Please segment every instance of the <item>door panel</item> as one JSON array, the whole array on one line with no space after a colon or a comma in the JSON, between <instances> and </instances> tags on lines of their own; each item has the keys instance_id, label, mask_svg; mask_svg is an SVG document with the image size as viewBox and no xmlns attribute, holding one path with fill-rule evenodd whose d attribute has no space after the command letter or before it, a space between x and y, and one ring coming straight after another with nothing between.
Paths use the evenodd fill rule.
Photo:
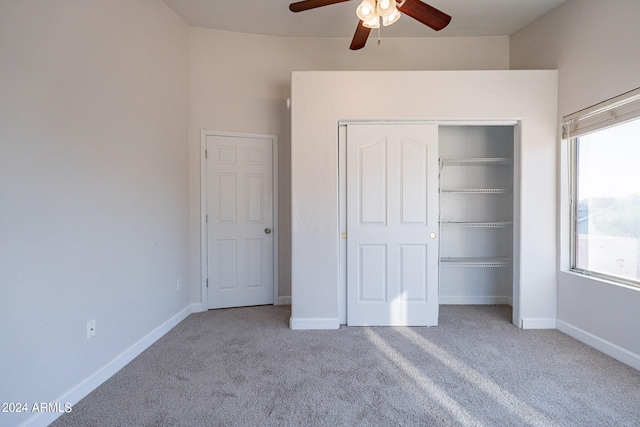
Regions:
<instances>
[{"instance_id":1,"label":"door panel","mask_svg":"<svg viewBox=\"0 0 640 427\"><path fill-rule=\"evenodd\" d=\"M387 193L386 188L387 183L386 168L386 155L387 147L386 140L382 139L371 144L363 146L359 148L359 184L360 223L372 225L386 225L386 197Z\"/></svg>"},{"instance_id":2,"label":"door panel","mask_svg":"<svg viewBox=\"0 0 640 427\"><path fill-rule=\"evenodd\" d=\"M247 215L246 219L247 223L262 224L264 220L263 216L264 210L264 176L260 175L246 175Z\"/></svg>"},{"instance_id":3,"label":"door panel","mask_svg":"<svg viewBox=\"0 0 640 427\"><path fill-rule=\"evenodd\" d=\"M347 126L347 324L354 325L401 326L406 325L436 325L438 316L438 136L437 125L398 125L365 124Z\"/></svg>"},{"instance_id":4,"label":"door panel","mask_svg":"<svg viewBox=\"0 0 640 427\"><path fill-rule=\"evenodd\" d=\"M217 308L269 304L273 303L273 274L274 244L271 231L273 227L272 140L267 138L224 136L207 136L206 147L208 155L206 161L207 246L208 308Z\"/></svg>"},{"instance_id":5,"label":"door panel","mask_svg":"<svg viewBox=\"0 0 640 427\"><path fill-rule=\"evenodd\" d=\"M387 280L386 269L387 249L386 245L359 245L359 258L358 262L359 268L359 293L358 297L360 301L367 302L375 301L382 302L387 302Z\"/></svg>"},{"instance_id":6,"label":"door panel","mask_svg":"<svg viewBox=\"0 0 640 427\"><path fill-rule=\"evenodd\" d=\"M219 274L218 285L219 289L224 290L237 289L237 255L236 240L218 240L218 268Z\"/></svg>"},{"instance_id":7,"label":"door panel","mask_svg":"<svg viewBox=\"0 0 640 427\"><path fill-rule=\"evenodd\" d=\"M428 211L427 200L428 190L427 186L428 182L427 176L428 156L427 146L419 144L411 140L402 139L400 148L401 152L401 163L400 167L401 175L401 199L400 203L401 213L401 223L407 225L411 224L422 225L426 225L428 221Z\"/></svg>"},{"instance_id":8,"label":"door panel","mask_svg":"<svg viewBox=\"0 0 640 427\"><path fill-rule=\"evenodd\" d=\"M427 290L424 284L427 283L428 276L427 272L428 258L428 245L400 245L400 266L399 270L400 276L399 284L401 297L405 301L412 301L427 302Z\"/></svg>"},{"instance_id":9,"label":"door panel","mask_svg":"<svg viewBox=\"0 0 640 427\"><path fill-rule=\"evenodd\" d=\"M236 216L236 178L235 174L218 174L218 203L219 215L218 219L219 223L234 223Z\"/></svg>"}]
</instances>

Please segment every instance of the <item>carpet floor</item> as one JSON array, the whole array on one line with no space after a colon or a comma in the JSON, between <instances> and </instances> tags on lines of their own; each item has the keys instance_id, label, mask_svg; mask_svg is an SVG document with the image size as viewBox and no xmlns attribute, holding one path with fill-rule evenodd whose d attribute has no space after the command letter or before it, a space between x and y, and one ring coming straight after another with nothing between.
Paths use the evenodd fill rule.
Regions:
<instances>
[{"instance_id":1,"label":"carpet floor","mask_svg":"<svg viewBox=\"0 0 640 427\"><path fill-rule=\"evenodd\" d=\"M296 331L288 329L290 306L263 306L209 311L192 314L51 425L58 426L484 426L640 426L640 373L556 330L521 330L510 324L511 310L509 306L440 306L440 326L428 328L343 327L332 331Z\"/></svg>"}]
</instances>

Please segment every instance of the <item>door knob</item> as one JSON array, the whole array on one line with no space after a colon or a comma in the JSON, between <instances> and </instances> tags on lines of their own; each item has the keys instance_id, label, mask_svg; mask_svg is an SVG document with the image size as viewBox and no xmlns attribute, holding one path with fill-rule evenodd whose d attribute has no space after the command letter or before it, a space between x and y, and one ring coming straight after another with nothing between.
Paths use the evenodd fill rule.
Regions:
<instances>
[{"instance_id":1,"label":"door knob","mask_svg":"<svg viewBox=\"0 0 640 427\"><path fill-rule=\"evenodd\" d=\"M266 234L270 234L272 230L269 228L265 228L265 230L264 230Z\"/></svg>"},{"instance_id":2,"label":"door knob","mask_svg":"<svg viewBox=\"0 0 640 427\"><path fill-rule=\"evenodd\" d=\"M433 239L437 238L436 237L436 233L435 232L431 232L430 234L430 238Z\"/></svg>"}]
</instances>

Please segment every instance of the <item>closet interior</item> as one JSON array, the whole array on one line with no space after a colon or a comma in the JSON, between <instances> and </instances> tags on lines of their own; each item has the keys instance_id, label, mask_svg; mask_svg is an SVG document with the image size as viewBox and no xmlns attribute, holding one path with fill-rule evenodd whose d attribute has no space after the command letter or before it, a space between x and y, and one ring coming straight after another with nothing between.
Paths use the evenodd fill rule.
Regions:
<instances>
[{"instance_id":1,"label":"closet interior","mask_svg":"<svg viewBox=\"0 0 640 427\"><path fill-rule=\"evenodd\" d=\"M440 257L439 304L513 304L514 260L514 126L456 126L439 126Z\"/></svg>"}]
</instances>

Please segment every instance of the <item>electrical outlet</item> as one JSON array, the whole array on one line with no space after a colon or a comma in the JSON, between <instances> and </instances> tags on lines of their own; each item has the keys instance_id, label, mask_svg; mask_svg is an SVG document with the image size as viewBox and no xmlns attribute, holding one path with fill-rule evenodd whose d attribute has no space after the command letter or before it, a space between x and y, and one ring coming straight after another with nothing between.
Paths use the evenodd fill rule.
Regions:
<instances>
[{"instance_id":1,"label":"electrical outlet","mask_svg":"<svg viewBox=\"0 0 640 427\"><path fill-rule=\"evenodd\" d=\"M96 334L96 321L95 319L87 322L87 339L89 339L95 336Z\"/></svg>"},{"instance_id":2,"label":"electrical outlet","mask_svg":"<svg viewBox=\"0 0 640 427\"><path fill-rule=\"evenodd\" d=\"M178 279L177 282L177 291L180 291L182 288L182 283L181 279Z\"/></svg>"}]
</instances>

